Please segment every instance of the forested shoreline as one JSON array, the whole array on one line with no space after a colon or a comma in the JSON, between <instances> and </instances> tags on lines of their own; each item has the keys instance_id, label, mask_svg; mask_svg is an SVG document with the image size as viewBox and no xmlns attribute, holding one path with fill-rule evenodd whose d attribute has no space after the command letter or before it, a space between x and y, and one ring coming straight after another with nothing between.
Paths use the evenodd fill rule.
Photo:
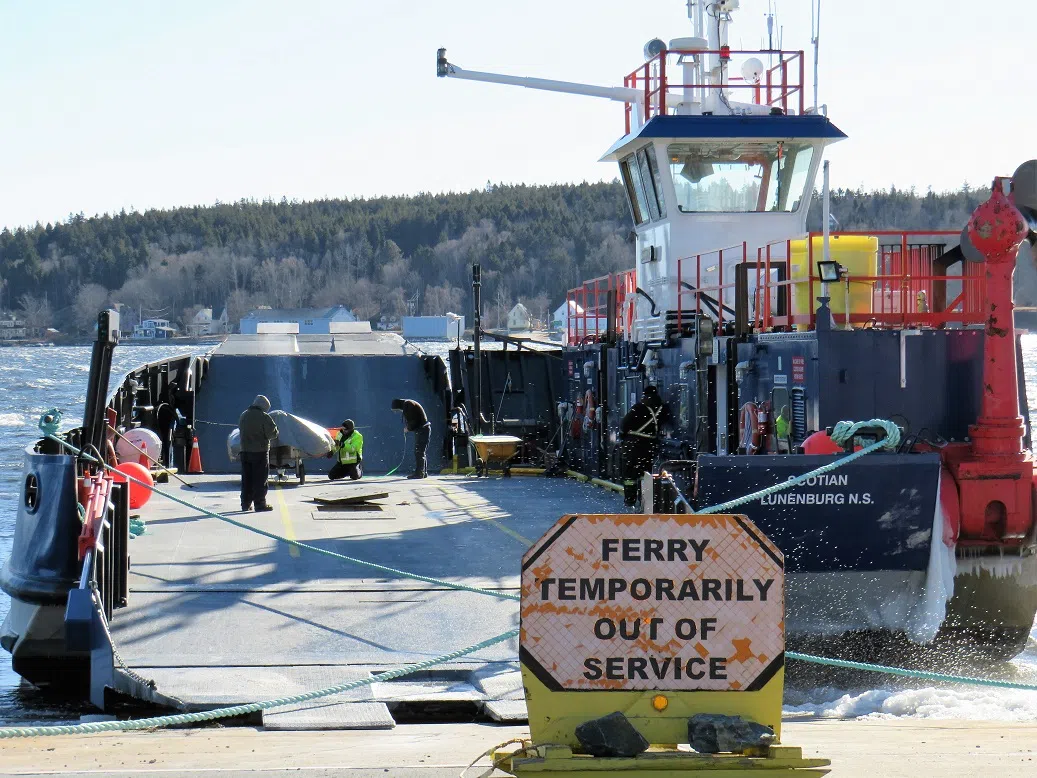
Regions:
<instances>
[{"instance_id":1,"label":"forested shoreline","mask_svg":"<svg viewBox=\"0 0 1037 778\"><path fill-rule=\"evenodd\" d=\"M182 322L200 307L211 307L216 315L226 307L231 323L259 305L288 308L346 305L361 319L452 311L470 315L469 273L472 262L482 263L485 317L493 328L516 302L523 302L536 318L544 319L581 280L634 266L631 218L619 182L544 186L498 185L467 193L302 202L250 201L89 217L74 215L62 222L0 231L0 310L15 312L32 327L55 326L67 332L86 331L103 305L120 304L132 318L137 311ZM989 191L965 186L956 192L919 194L913 191L833 191L830 207L841 229L960 229ZM1032 274L1020 280L1019 301L1030 306L1037 300L1037 283L1030 283ZM808 227L820 228L820 200L814 194Z\"/></svg>"}]
</instances>

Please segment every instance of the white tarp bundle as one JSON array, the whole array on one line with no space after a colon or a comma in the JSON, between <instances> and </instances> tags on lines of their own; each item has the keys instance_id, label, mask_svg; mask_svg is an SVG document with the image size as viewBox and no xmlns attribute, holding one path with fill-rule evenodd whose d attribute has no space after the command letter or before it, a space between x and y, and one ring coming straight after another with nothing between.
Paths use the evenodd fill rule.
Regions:
<instances>
[{"instance_id":1,"label":"white tarp bundle","mask_svg":"<svg viewBox=\"0 0 1037 778\"><path fill-rule=\"evenodd\" d=\"M271 442L271 447L280 447L287 446L297 450L305 457L316 458L324 457L334 450L334 439L327 429L315 423L280 410L269 412L278 429L278 438ZM234 429L227 438L228 455L233 462L238 458L240 451L240 434L238 429Z\"/></svg>"}]
</instances>

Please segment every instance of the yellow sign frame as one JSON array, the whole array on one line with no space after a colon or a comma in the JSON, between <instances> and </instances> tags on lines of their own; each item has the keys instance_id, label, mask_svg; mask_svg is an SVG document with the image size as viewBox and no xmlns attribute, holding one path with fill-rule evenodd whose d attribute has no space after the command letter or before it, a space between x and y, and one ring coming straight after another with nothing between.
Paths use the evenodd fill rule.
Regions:
<instances>
[{"instance_id":1,"label":"yellow sign frame","mask_svg":"<svg viewBox=\"0 0 1037 778\"><path fill-rule=\"evenodd\" d=\"M754 690L598 690L550 688L538 675L542 670L525 649L526 633L522 628L520 639L520 660L532 742L579 748L575 732L576 726L620 710L652 745L674 745L688 742L688 719L695 714L708 713L736 716L771 727L780 740L781 714L784 684L784 662L780 661L767 679ZM682 523L694 524L707 521L734 521L780 557L780 551L743 515L661 514L637 517L641 522L655 519L678 520ZM527 554L527 559L552 542L564 527L578 516L563 516ZM522 610L525 614L529 593L523 585ZM632 522L633 516L624 514L614 517L622 523ZM524 568L530 566L524 558Z\"/></svg>"}]
</instances>

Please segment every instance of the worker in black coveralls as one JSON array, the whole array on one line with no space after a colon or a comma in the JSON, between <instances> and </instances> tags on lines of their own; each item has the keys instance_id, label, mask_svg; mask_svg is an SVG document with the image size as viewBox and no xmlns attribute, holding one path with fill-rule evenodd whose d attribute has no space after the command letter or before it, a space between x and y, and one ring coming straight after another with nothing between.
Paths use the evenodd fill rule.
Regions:
<instances>
[{"instance_id":1,"label":"worker in black coveralls","mask_svg":"<svg viewBox=\"0 0 1037 778\"><path fill-rule=\"evenodd\" d=\"M653 384L645 388L643 400L635 404L621 421L621 436L624 467L624 501L627 506L635 506L641 478L645 472L652 472L659 450L659 438L662 425L670 421L669 409L662 401L657 388Z\"/></svg>"},{"instance_id":2,"label":"worker in black coveralls","mask_svg":"<svg viewBox=\"0 0 1037 778\"><path fill-rule=\"evenodd\" d=\"M409 479L421 479L427 477L427 450L431 433L431 425L422 406L414 400L397 398L392 400L391 407L393 411L402 412L405 430L414 433L415 439L415 471L408 476Z\"/></svg>"},{"instance_id":3,"label":"worker in black coveralls","mask_svg":"<svg viewBox=\"0 0 1037 778\"><path fill-rule=\"evenodd\" d=\"M239 420L240 446L240 458L242 466L241 489L241 509L246 512L254 505L257 512L274 510L266 501L268 485L270 442L278 437L278 428L268 412L271 406L269 399L262 395L258 395L251 406L243 412Z\"/></svg>"}]
</instances>

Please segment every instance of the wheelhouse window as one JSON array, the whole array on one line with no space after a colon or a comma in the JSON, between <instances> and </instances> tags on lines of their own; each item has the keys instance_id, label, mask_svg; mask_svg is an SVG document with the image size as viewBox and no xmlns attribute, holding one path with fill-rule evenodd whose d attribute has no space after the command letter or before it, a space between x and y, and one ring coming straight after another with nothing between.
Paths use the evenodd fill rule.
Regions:
<instances>
[{"instance_id":1,"label":"wheelhouse window","mask_svg":"<svg viewBox=\"0 0 1037 778\"><path fill-rule=\"evenodd\" d=\"M651 219L656 220L660 218L660 204L657 191L648 160L649 157L654 157L654 150L649 146L639 149L636 153L637 165L645 192Z\"/></svg>"},{"instance_id":2,"label":"wheelhouse window","mask_svg":"<svg viewBox=\"0 0 1037 778\"><path fill-rule=\"evenodd\" d=\"M655 150L651 145L641 150L639 154L643 153L646 159L656 203L659 214L659 218L666 218L665 200L663 192L663 185L660 177L658 163Z\"/></svg>"},{"instance_id":3,"label":"wheelhouse window","mask_svg":"<svg viewBox=\"0 0 1037 778\"><path fill-rule=\"evenodd\" d=\"M631 208L635 225L641 225L648 221L648 209L645 194L633 155L620 161L621 174Z\"/></svg>"},{"instance_id":4,"label":"wheelhouse window","mask_svg":"<svg viewBox=\"0 0 1037 778\"><path fill-rule=\"evenodd\" d=\"M813 151L809 142L709 142L670 144L667 150L679 211L684 212L791 212L797 210L805 197Z\"/></svg>"},{"instance_id":5,"label":"wheelhouse window","mask_svg":"<svg viewBox=\"0 0 1037 778\"><path fill-rule=\"evenodd\" d=\"M664 218L666 214L662 185L659 175L658 164L653 146L647 145L620 161L621 172L636 225Z\"/></svg>"}]
</instances>

